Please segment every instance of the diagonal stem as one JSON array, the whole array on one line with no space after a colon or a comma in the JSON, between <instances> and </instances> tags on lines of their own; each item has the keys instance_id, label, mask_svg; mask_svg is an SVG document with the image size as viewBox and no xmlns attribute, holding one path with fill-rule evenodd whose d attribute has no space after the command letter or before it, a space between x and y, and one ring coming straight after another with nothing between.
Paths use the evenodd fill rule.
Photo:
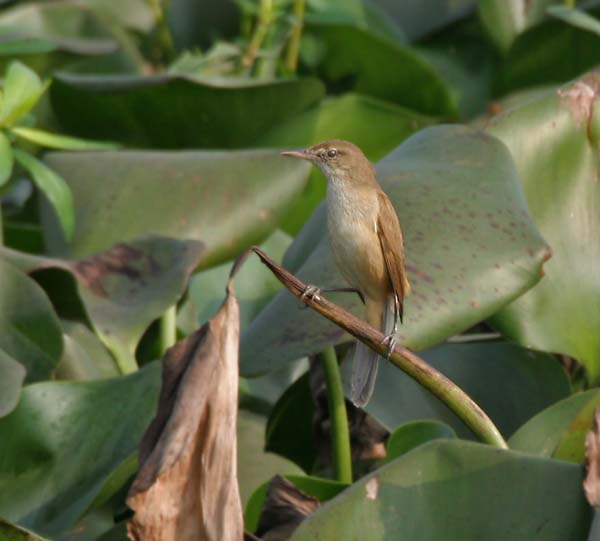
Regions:
<instances>
[{"instance_id":1,"label":"diagonal stem","mask_svg":"<svg viewBox=\"0 0 600 541\"><path fill-rule=\"evenodd\" d=\"M397 345L388 359L422 385L443 402L484 442L500 448L509 448L498 429L484 411L461 389L445 376L433 368L411 350ZM302 300L305 304L333 322L385 357L387 353L387 347L383 342L384 334L364 321L321 296L318 301L305 296ZM273 261L259 247L253 247L248 250L254 251L286 288L300 299L307 286L291 273ZM246 253L240 257L247 257Z\"/></svg>"}]
</instances>

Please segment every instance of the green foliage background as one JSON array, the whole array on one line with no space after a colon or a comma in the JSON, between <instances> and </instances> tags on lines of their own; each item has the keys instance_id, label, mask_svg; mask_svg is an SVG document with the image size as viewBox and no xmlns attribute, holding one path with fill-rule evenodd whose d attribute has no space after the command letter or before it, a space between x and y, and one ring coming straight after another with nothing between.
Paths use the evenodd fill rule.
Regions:
<instances>
[{"instance_id":1,"label":"green foliage background","mask_svg":"<svg viewBox=\"0 0 600 541\"><path fill-rule=\"evenodd\" d=\"M342 539L587 539L594 515L582 492L584 438L600 399L600 107L600 28L598 3L543 0L424 0L416 3L385 0L242 0L238 2L61 0L3 2L0 11L0 196L0 539L123 541L126 491L137 468L136 447L155 410L160 382L160 357L175 338L192 333L219 308L232 258L255 243L305 281L324 287L341 284L325 239L324 178L307 164L281 158L278 151L331 138L350 139L376 164L378 178L394 204L404 229L408 274L413 286L400 339L474 398L497 424L511 449L501 450L475 442L473 434L445 405L392 365L384 366L367 413L386 435L388 459L354 460L355 482L349 486L334 480L328 438L313 422L324 411L309 382L307 359L333 345L342 359L351 337L299 304L258 262L250 259L235 279L242 312L240 404L238 423L239 480L248 531L256 527L270 477L278 472L327 505L314 512L293 534L294 541ZM356 298L339 296L334 300L360 316L362 308Z\"/></svg>"}]
</instances>

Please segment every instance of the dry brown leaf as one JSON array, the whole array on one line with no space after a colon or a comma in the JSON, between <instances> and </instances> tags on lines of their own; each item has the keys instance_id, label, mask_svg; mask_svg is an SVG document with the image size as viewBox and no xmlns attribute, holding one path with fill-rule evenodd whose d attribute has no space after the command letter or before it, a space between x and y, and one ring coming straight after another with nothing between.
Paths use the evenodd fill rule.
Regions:
<instances>
[{"instance_id":1,"label":"dry brown leaf","mask_svg":"<svg viewBox=\"0 0 600 541\"><path fill-rule=\"evenodd\" d=\"M128 495L127 504L135 512L128 524L128 536L135 541L241 541L243 537L243 515L237 480L237 440L236 435L238 391L239 308L230 279L225 301L216 316L199 330L171 348L164 357L161 393L157 415L145 434L140 447L140 469Z\"/></svg>"},{"instance_id":2,"label":"dry brown leaf","mask_svg":"<svg viewBox=\"0 0 600 541\"><path fill-rule=\"evenodd\" d=\"M594 415L594 422L592 430L589 431L586 437L586 456L587 474L583 484L584 489L587 499L591 506L600 509L600 434L599 430L600 424L600 408L596 408Z\"/></svg>"}]
</instances>

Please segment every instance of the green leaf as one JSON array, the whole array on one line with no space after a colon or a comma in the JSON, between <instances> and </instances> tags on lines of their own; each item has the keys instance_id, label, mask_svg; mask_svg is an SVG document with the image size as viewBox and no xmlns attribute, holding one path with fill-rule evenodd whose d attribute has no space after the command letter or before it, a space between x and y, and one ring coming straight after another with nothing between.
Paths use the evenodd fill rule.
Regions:
<instances>
[{"instance_id":1,"label":"green leaf","mask_svg":"<svg viewBox=\"0 0 600 541\"><path fill-rule=\"evenodd\" d=\"M257 140L257 146L284 147L306 147L321 141L337 138L349 140L359 146L370 160L377 161L391 151L409 136L420 129L434 123L434 119L385 101L362 95L349 93L338 97L327 98L316 107L301 113L278 125ZM284 228L291 233L297 233L325 194L325 181L321 173L315 167L311 172L309 183L296 202L285 221Z\"/></svg>"},{"instance_id":2,"label":"green leaf","mask_svg":"<svg viewBox=\"0 0 600 541\"><path fill-rule=\"evenodd\" d=\"M587 415L588 410L592 409L600 403L600 393L596 388L582 393L578 393L551 406L539 413L525 424L510 438L509 443L511 449L550 458L554 456L558 449L563 445L561 452L567 448L563 444L569 439L569 433L578 426L576 420L581 419ZM579 440L579 450L583 449L582 442ZM586 421L581 428L589 427ZM572 450L576 447L569 445Z\"/></svg>"},{"instance_id":3,"label":"green leaf","mask_svg":"<svg viewBox=\"0 0 600 541\"><path fill-rule=\"evenodd\" d=\"M1 518L0 519L0 539L4 539L8 541L46 541L45 539L30 531L13 524Z\"/></svg>"},{"instance_id":4,"label":"green leaf","mask_svg":"<svg viewBox=\"0 0 600 541\"><path fill-rule=\"evenodd\" d=\"M4 132L0 131L0 186L4 185L9 179L12 173L14 162L14 157L11 144Z\"/></svg>"},{"instance_id":5,"label":"green leaf","mask_svg":"<svg viewBox=\"0 0 600 541\"><path fill-rule=\"evenodd\" d=\"M18 402L22 386L26 373L24 366L0 349L0 418L11 412L16 406Z\"/></svg>"},{"instance_id":6,"label":"green leaf","mask_svg":"<svg viewBox=\"0 0 600 541\"><path fill-rule=\"evenodd\" d=\"M108 142L85 140L51 133L38 129L16 126L10 131L19 137L36 144L48 148L63 150L112 150L118 148L118 145Z\"/></svg>"},{"instance_id":7,"label":"green leaf","mask_svg":"<svg viewBox=\"0 0 600 541\"><path fill-rule=\"evenodd\" d=\"M9 126L18 120L32 109L46 89L49 83L43 84L37 74L27 66L18 61L14 61L9 64L4 78L3 89L3 98L0 104L0 126Z\"/></svg>"},{"instance_id":8,"label":"green leaf","mask_svg":"<svg viewBox=\"0 0 600 541\"><path fill-rule=\"evenodd\" d=\"M413 349L424 349L466 329L492 314L535 284L541 277L542 264L549 257L549 251L529 215L512 158L505 146L496 139L462 126L439 126L425 129L407 140L377 165L378 178L396 208L403 228L407 268L413 291L406 301L404 322L399 333L400 342ZM259 375L297 358L320 351L327 345L349 340L334 324L308 310L299 310L301 303L286 292L282 292L260 313L242 337L241 350L242 375ZM294 241L284 259L284 265L305 282L324 288L341 286L345 284L334 264L327 241L325 208L320 205ZM363 316L364 309L356 295L338 294L331 299Z\"/></svg>"},{"instance_id":9,"label":"green leaf","mask_svg":"<svg viewBox=\"0 0 600 541\"><path fill-rule=\"evenodd\" d=\"M506 52L519 34L538 23L544 18L546 8L557 0L531 0L525 3L521 0L479 0L478 6L480 18L491 39L502 52Z\"/></svg>"},{"instance_id":10,"label":"green leaf","mask_svg":"<svg viewBox=\"0 0 600 541\"><path fill-rule=\"evenodd\" d=\"M575 27L600 35L600 22L596 18L581 10L574 8L569 8L565 6L556 5L548 7L547 12L548 14L569 24Z\"/></svg>"},{"instance_id":11,"label":"green leaf","mask_svg":"<svg viewBox=\"0 0 600 541\"><path fill-rule=\"evenodd\" d=\"M324 94L323 85L316 79L285 80L270 82L252 80L242 81L227 79L203 79L174 74L167 74L141 77L127 76L100 77L63 74L56 76L50 94L53 108L65 130L78 136L112 140L133 146L165 148L237 148L251 146L256 138L276 124L316 103Z\"/></svg>"},{"instance_id":12,"label":"green leaf","mask_svg":"<svg viewBox=\"0 0 600 541\"><path fill-rule=\"evenodd\" d=\"M0 449L0 515L14 522L47 535L54 535L72 526L89 506L101 489L104 481L117 466L136 449L143 433L154 414L160 382L160 364L153 363L131 376L93 382L48 382L24 388L18 407L9 415L0 420L0 440L4 441Z\"/></svg>"},{"instance_id":13,"label":"green leaf","mask_svg":"<svg viewBox=\"0 0 600 541\"><path fill-rule=\"evenodd\" d=\"M143 334L152 321L158 318L171 306L177 303L186 287L190 275L197 265L203 253L203 243L191 240L179 240L151 235L128 242L117 244L107 251L80 260L63 260L29 255L4 248L0 249L0 255L12 261L28 272L45 269L61 269L70 273L77 280L77 291L89 320L98 336L114 355L122 372L136 369L135 351ZM106 363L102 361L103 369L99 364L96 369L105 371ZM66 294L64 285L60 292L61 297ZM87 352L93 354L88 341Z\"/></svg>"},{"instance_id":14,"label":"green leaf","mask_svg":"<svg viewBox=\"0 0 600 541\"><path fill-rule=\"evenodd\" d=\"M27 371L27 381L32 382L47 379L58 362L62 352L63 344L60 323L48 298L42 289L30 278L9 262L0 258L0 350L25 367ZM20 376L11 369L15 383ZM5 368L8 361L5 356L4 362Z\"/></svg>"},{"instance_id":15,"label":"green leaf","mask_svg":"<svg viewBox=\"0 0 600 541\"><path fill-rule=\"evenodd\" d=\"M386 461L389 462L403 455L417 447L429 441L442 438L451 439L457 437L455 431L447 425L439 421L423 420L409 422L400 426L390 435L387 444L387 456Z\"/></svg>"},{"instance_id":16,"label":"green leaf","mask_svg":"<svg viewBox=\"0 0 600 541\"><path fill-rule=\"evenodd\" d=\"M585 539L590 526L592 513L581 489L582 470L580 466L564 462L538 458L474 443L456 440L436 440L404 455L354 484L306 519L292 535L291 541L315 541L319 539L368 539L372 541L390 541L399 539L448 540L483 539L490 541L542 541L563 541L567 539Z\"/></svg>"},{"instance_id":17,"label":"green leaf","mask_svg":"<svg viewBox=\"0 0 600 541\"><path fill-rule=\"evenodd\" d=\"M286 475L285 478L305 493L316 498L321 502L327 502L349 486L338 481L311 476ZM248 500L244 514L245 529L250 532L255 532L259 521L260 515L266 499L269 482L266 482L256 489L252 495Z\"/></svg>"},{"instance_id":18,"label":"green leaf","mask_svg":"<svg viewBox=\"0 0 600 541\"><path fill-rule=\"evenodd\" d=\"M0 42L0 55L12 57L16 56L34 54L48 53L56 50L58 46L50 41L42 39L17 39L19 38Z\"/></svg>"},{"instance_id":19,"label":"green leaf","mask_svg":"<svg viewBox=\"0 0 600 541\"><path fill-rule=\"evenodd\" d=\"M20 165L30 173L33 181L46 197L50 203L57 215L64 235L67 239L71 239L74 233L75 223L73 196L68 184L58 174L31 155L19 149L15 149L14 154L15 158Z\"/></svg>"},{"instance_id":20,"label":"green leaf","mask_svg":"<svg viewBox=\"0 0 600 541\"><path fill-rule=\"evenodd\" d=\"M569 384L562 368L552 355L530 351L510 343L467 343L463 344L445 344L421 353L422 357L432 366L444 374L473 398L491 418L502 434L508 437L530 418L545 408L569 395ZM374 395L365 410L390 431L409 421L427 419L437 420L447 424L461 437L472 438L472 434L458 418L439 400L404 373L389 363L382 363ZM349 375L350 362L342 370Z\"/></svg>"},{"instance_id":21,"label":"green leaf","mask_svg":"<svg viewBox=\"0 0 600 541\"><path fill-rule=\"evenodd\" d=\"M47 245L51 252L74 257L89 255L107 249L115 243L132 239L151 232L182 239L194 238L203 242L206 250L202 263L206 267L231 259L249 245L260 242L276 229L306 185L310 165L281 157L277 150L250 150L246 151L142 152L51 153L46 163L64 177L73 192L76 203L76 229L72 242L66 245L51 216L44 212L42 218ZM98 228L98 219L106 226Z\"/></svg>"},{"instance_id":22,"label":"green leaf","mask_svg":"<svg viewBox=\"0 0 600 541\"><path fill-rule=\"evenodd\" d=\"M326 80L333 84L339 84L345 81L347 86L357 92L393 102L424 114L456 117L458 112L456 100L450 89L429 62L415 50L397 41L349 24L338 24L315 23L307 25L306 30L324 42L327 52L320 67Z\"/></svg>"},{"instance_id":23,"label":"green leaf","mask_svg":"<svg viewBox=\"0 0 600 541\"><path fill-rule=\"evenodd\" d=\"M544 279L534 288L495 315L490 322L506 336L528 347L570 355L583 364L591 381L600 381L600 325L600 304L598 298L600 279L597 264L600 259L600 244L596 241L600 227L600 184L596 180L600 166L598 151L600 128L600 109L594 106L598 99L599 74L591 74L557 91L550 91L491 119L488 130L507 145L514 157L533 218L553 250L553 256L546 266Z\"/></svg>"}]
</instances>

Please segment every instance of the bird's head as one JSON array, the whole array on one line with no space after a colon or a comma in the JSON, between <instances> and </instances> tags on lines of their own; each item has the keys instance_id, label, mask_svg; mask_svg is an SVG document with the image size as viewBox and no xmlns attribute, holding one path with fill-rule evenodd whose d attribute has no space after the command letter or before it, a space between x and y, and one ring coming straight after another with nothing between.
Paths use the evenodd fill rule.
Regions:
<instances>
[{"instance_id":1,"label":"bird's head","mask_svg":"<svg viewBox=\"0 0 600 541\"><path fill-rule=\"evenodd\" d=\"M373 172L372 166L359 147L350 142L342 140L329 140L300 150L286 151L280 153L284 156L293 157L303 159L310 161L318 167L329 180L336 179L344 180L357 176L361 178L368 172L371 176Z\"/></svg>"}]
</instances>

